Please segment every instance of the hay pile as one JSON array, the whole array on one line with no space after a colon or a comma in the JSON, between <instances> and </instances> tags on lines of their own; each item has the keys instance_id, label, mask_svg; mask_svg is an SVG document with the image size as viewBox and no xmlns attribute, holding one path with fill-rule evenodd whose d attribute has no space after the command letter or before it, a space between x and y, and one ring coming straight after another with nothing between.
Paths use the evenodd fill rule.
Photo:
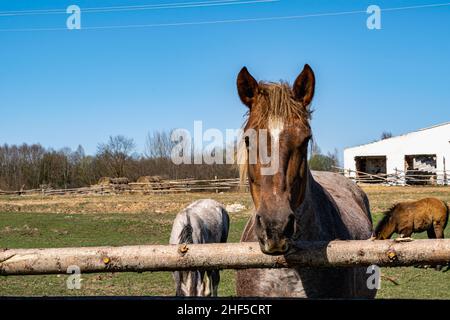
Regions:
<instances>
[{"instance_id":1,"label":"hay pile","mask_svg":"<svg viewBox=\"0 0 450 320\"><path fill-rule=\"evenodd\" d=\"M138 178L136 182L139 183L155 183L163 181L163 178L159 176L142 176Z\"/></svg>"},{"instance_id":2,"label":"hay pile","mask_svg":"<svg viewBox=\"0 0 450 320\"><path fill-rule=\"evenodd\" d=\"M98 181L97 185L108 185L112 183L112 178L108 177L101 177Z\"/></svg>"},{"instance_id":3,"label":"hay pile","mask_svg":"<svg viewBox=\"0 0 450 320\"><path fill-rule=\"evenodd\" d=\"M114 178L108 177L103 177L99 179L98 184L99 185L108 185L115 184L113 185L127 184L129 183L129 179L125 177Z\"/></svg>"},{"instance_id":4,"label":"hay pile","mask_svg":"<svg viewBox=\"0 0 450 320\"><path fill-rule=\"evenodd\" d=\"M129 183L129 179L125 177L121 177L117 178L112 178L111 181L112 184L127 184Z\"/></svg>"}]
</instances>

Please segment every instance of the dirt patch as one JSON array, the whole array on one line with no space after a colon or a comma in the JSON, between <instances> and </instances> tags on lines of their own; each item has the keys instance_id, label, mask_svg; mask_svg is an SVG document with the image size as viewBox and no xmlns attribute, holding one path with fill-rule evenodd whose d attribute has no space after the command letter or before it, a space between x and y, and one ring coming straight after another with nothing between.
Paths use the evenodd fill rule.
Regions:
<instances>
[{"instance_id":1,"label":"dirt patch","mask_svg":"<svg viewBox=\"0 0 450 320\"><path fill-rule=\"evenodd\" d=\"M0 212L28 212L74 214L101 213L155 213L163 215L167 213L177 213L189 204L196 200L208 198L217 200L226 206L239 208L239 210L231 210L230 214L237 215L249 215L253 210L253 203L249 193L241 192L231 192L227 193L198 193L139 195L121 195L59 196L43 197L39 196L29 197L24 196L8 197L0 197ZM375 186L362 186L364 190L368 195L373 213L380 213L386 210L396 202L417 200L426 197L436 197L444 201L450 202L450 187L397 187Z\"/></svg>"},{"instance_id":2,"label":"dirt patch","mask_svg":"<svg viewBox=\"0 0 450 320\"><path fill-rule=\"evenodd\" d=\"M144 195L137 195L71 196L33 197L10 197L4 198L0 197L0 212L28 212L51 213L74 214L99 213L159 213L161 214L178 212L192 202L199 199L208 198L214 199L222 203L226 206L236 203L244 208L252 208L252 203L250 195L242 193L191 193L187 194Z\"/></svg>"}]
</instances>

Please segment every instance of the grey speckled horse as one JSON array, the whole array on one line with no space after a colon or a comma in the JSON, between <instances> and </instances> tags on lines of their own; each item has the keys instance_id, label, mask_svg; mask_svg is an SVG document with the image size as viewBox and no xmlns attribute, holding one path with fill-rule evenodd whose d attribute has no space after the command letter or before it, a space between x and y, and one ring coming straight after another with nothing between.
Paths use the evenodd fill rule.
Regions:
<instances>
[{"instance_id":1,"label":"grey speckled horse","mask_svg":"<svg viewBox=\"0 0 450 320\"><path fill-rule=\"evenodd\" d=\"M249 108L249 115L243 129L265 129L269 132L267 146L269 153L274 139L280 149L277 155L279 161L278 170L270 175L262 175L261 169L269 166L258 158L255 164L247 160L241 169L241 178L248 177L250 190L255 207L255 213L246 225L241 241L258 241L263 252L272 255L288 254L293 242L298 240L307 241L358 240L369 239L372 231L372 223L367 196L359 187L341 175L325 172L311 172L308 167L308 144L312 136L309 106L314 96L315 84L315 77L311 68L307 64L292 86L285 83L273 83L257 82L244 67L239 74L237 81L238 92L242 102ZM367 275L365 268L294 268L290 269L253 269L237 271L237 296L305 297L312 298L374 298L376 291L367 289ZM249 145L249 138L244 138L246 150L240 153L246 155L255 146Z\"/></svg>"},{"instance_id":2,"label":"grey speckled horse","mask_svg":"<svg viewBox=\"0 0 450 320\"><path fill-rule=\"evenodd\" d=\"M211 199L197 200L191 204L178 214L173 224L170 240L170 244L179 244L186 243L191 244L214 243L224 243L227 241L229 228L229 216L223 205ZM197 271L177 271L173 273L174 278L176 285L176 296L217 296L217 291L220 279L219 270L215 270L207 271L199 270Z\"/></svg>"}]
</instances>

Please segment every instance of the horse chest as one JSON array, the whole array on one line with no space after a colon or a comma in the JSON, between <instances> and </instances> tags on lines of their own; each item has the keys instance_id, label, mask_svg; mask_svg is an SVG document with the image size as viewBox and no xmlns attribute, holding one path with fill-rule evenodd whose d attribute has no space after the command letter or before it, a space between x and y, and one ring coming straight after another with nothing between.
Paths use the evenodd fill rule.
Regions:
<instances>
[{"instance_id":1,"label":"horse chest","mask_svg":"<svg viewBox=\"0 0 450 320\"><path fill-rule=\"evenodd\" d=\"M241 296L289 297L306 298L317 298L350 297L355 296L355 288L351 286L354 273L359 270L349 269L344 270L332 269L324 269L300 268L298 269L270 269L264 270L254 269L242 271L238 271L237 276L238 283L237 294Z\"/></svg>"}]
</instances>

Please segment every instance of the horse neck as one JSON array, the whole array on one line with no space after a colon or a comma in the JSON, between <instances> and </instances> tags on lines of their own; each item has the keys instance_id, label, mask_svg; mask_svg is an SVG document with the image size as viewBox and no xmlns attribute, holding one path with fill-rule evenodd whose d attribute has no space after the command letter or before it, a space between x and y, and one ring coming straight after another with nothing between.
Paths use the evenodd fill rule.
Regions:
<instances>
[{"instance_id":1,"label":"horse neck","mask_svg":"<svg viewBox=\"0 0 450 320\"><path fill-rule=\"evenodd\" d=\"M390 216L389 218L385 220L384 224L381 227L380 225L381 229L379 238L382 239L388 239L391 237L395 230L395 223L394 223L392 218Z\"/></svg>"},{"instance_id":2,"label":"horse neck","mask_svg":"<svg viewBox=\"0 0 450 320\"><path fill-rule=\"evenodd\" d=\"M382 234L384 238L385 239L389 239L391 237L395 230L395 226L394 222L390 219L389 221L383 230Z\"/></svg>"},{"instance_id":3,"label":"horse neck","mask_svg":"<svg viewBox=\"0 0 450 320\"><path fill-rule=\"evenodd\" d=\"M310 197L313 192L313 187L314 179L312 175L308 165L306 165L305 173L303 177L301 179L304 184L300 187L304 189L303 196L301 193L300 196L304 198L301 202L299 198L300 205L296 209L295 207L294 213L301 211L301 210L304 205L305 201L307 201Z\"/></svg>"},{"instance_id":4,"label":"horse neck","mask_svg":"<svg viewBox=\"0 0 450 320\"><path fill-rule=\"evenodd\" d=\"M340 219L339 209L329 194L313 176L311 171L307 169L305 174L306 184L304 199L303 203L295 211L298 229L296 236L297 238L305 240L326 240L333 239L338 236L346 237L343 223Z\"/></svg>"},{"instance_id":5,"label":"horse neck","mask_svg":"<svg viewBox=\"0 0 450 320\"><path fill-rule=\"evenodd\" d=\"M307 200L311 199L314 193L317 193L317 188L319 185L314 178L308 164L306 165L305 176L305 188L304 201Z\"/></svg>"},{"instance_id":6,"label":"horse neck","mask_svg":"<svg viewBox=\"0 0 450 320\"><path fill-rule=\"evenodd\" d=\"M307 167L304 176L304 189L303 200L300 205L300 206L295 209L294 211L296 215L303 214L301 215L308 214L315 214L315 210L308 210L310 202L313 196L316 183L308 166Z\"/></svg>"}]
</instances>

